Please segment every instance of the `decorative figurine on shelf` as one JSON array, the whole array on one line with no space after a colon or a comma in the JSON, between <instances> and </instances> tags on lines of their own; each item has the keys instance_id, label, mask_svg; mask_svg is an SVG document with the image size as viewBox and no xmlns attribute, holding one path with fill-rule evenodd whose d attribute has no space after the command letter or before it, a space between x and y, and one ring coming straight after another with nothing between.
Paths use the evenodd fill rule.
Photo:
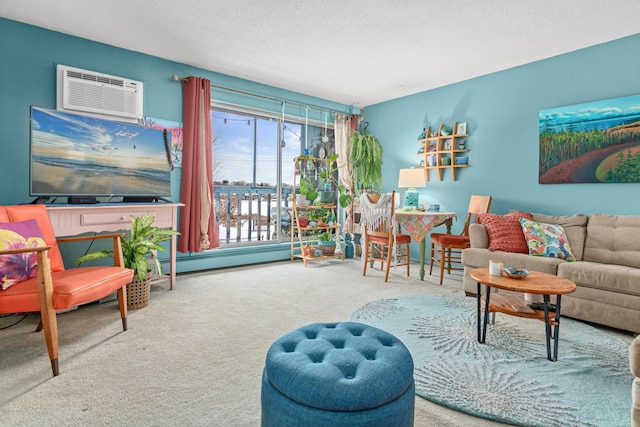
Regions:
<instances>
[{"instance_id":1,"label":"decorative figurine on shelf","mask_svg":"<svg viewBox=\"0 0 640 427\"><path fill-rule=\"evenodd\" d=\"M419 135L418 139L425 139L426 137L426 128L423 128L423 130L421 134Z\"/></svg>"},{"instance_id":2,"label":"decorative figurine on shelf","mask_svg":"<svg viewBox=\"0 0 640 427\"><path fill-rule=\"evenodd\" d=\"M465 147L465 140L459 140L458 145L460 149L464 149Z\"/></svg>"}]
</instances>

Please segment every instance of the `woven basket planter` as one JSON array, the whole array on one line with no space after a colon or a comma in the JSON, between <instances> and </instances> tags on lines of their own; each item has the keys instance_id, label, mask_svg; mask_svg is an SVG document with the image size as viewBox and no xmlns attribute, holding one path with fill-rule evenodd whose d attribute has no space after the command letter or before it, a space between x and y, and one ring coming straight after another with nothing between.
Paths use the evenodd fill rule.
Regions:
<instances>
[{"instance_id":1,"label":"woven basket planter","mask_svg":"<svg viewBox=\"0 0 640 427\"><path fill-rule=\"evenodd\" d=\"M327 242L323 241L319 241L318 243L318 247L320 250L323 256L327 256L334 255L334 254L336 247L336 243L333 241Z\"/></svg>"},{"instance_id":2,"label":"woven basket planter","mask_svg":"<svg viewBox=\"0 0 640 427\"><path fill-rule=\"evenodd\" d=\"M126 285L127 297L127 310L136 310L147 306L149 301L150 289L151 270L149 270L144 280L140 280L138 275L134 273L134 279L130 283Z\"/></svg>"}]
</instances>

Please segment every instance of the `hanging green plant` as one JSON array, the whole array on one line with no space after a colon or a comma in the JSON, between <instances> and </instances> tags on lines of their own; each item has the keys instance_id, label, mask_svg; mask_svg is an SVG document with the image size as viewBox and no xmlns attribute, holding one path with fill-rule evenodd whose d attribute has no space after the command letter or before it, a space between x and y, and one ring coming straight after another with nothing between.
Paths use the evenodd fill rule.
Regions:
<instances>
[{"instance_id":1,"label":"hanging green plant","mask_svg":"<svg viewBox=\"0 0 640 427\"><path fill-rule=\"evenodd\" d=\"M349 142L350 162L356 189L372 189L381 187L382 181L382 148L379 141L374 135L367 133L365 128L365 132L361 133L352 130Z\"/></svg>"}]
</instances>

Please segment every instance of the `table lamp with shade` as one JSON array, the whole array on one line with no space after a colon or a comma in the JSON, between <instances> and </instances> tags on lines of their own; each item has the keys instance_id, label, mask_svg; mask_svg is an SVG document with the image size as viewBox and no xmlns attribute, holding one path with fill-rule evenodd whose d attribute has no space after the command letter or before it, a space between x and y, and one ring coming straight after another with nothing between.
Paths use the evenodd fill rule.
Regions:
<instances>
[{"instance_id":1,"label":"table lamp with shade","mask_svg":"<svg viewBox=\"0 0 640 427\"><path fill-rule=\"evenodd\" d=\"M426 183L425 174L425 170L422 168L410 168L408 169L400 169L399 175L398 186L400 188L407 188L405 195L405 207L418 208L418 203L419 195L417 188L425 187Z\"/></svg>"}]
</instances>

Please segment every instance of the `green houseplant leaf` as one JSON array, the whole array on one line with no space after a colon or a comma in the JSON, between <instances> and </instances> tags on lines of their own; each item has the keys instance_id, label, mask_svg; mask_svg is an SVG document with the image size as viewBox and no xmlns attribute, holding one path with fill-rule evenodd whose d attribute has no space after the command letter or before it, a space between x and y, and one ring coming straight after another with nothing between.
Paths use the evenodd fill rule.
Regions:
<instances>
[{"instance_id":1,"label":"green houseplant leaf","mask_svg":"<svg viewBox=\"0 0 640 427\"><path fill-rule=\"evenodd\" d=\"M328 156L326 162L327 166L327 170L318 171L318 177L322 179L322 181L331 183L336 189L338 193L338 204L343 208L349 207L353 199L352 195L348 194L347 188L342 184L339 183L335 174L340 169L337 165L338 154L334 153ZM300 185L300 193L304 195L312 204L319 197L320 186L323 186L323 183L319 183L317 189L311 180L306 178L302 172L301 174ZM308 156L301 155L296 158L295 161L302 161L308 159Z\"/></svg>"},{"instance_id":2,"label":"green houseplant leaf","mask_svg":"<svg viewBox=\"0 0 640 427\"><path fill-rule=\"evenodd\" d=\"M356 131L352 131L350 141L349 139L350 162L356 189L373 189L381 186L382 182L382 164L383 160L382 153L382 148L378 139L374 136L368 133L360 133Z\"/></svg>"},{"instance_id":3,"label":"green houseplant leaf","mask_svg":"<svg viewBox=\"0 0 640 427\"><path fill-rule=\"evenodd\" d=\"M133 269L140 279L144 280L149 269L149 257L153 262L153 266L152 270L159 275L161 272L161 265L156 255L158 251L165 252L164 247L160 243L170 240L172 236L181 234L176 231L169 229L163 229L153 226L154 219L156 218L145 213L138 217L131 215L131 228L121 240L121 244L124 262L124 267ZM113 256L113 250L103 250L90 252L76 259L74 262L79 263Z\"/></svg>"}]
</instances>

